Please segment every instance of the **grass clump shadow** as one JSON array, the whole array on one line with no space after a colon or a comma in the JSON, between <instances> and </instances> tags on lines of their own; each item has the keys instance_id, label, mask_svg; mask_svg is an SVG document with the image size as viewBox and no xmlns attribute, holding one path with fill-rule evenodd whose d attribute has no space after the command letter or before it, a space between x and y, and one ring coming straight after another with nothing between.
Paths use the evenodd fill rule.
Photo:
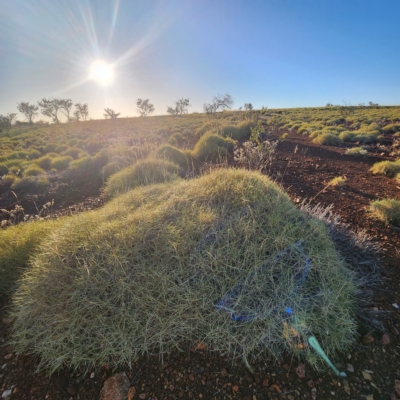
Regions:
<instances>
[{"instance_id":1,"label":"grass clump shadow","mask_svg":"<svg viewBox=\"0 0 400 400\"><path fill-rule=\"evenodd\" d=\"M138 357L145 354L164 354L177 349L185 352L195 343L203 343L208 349L231 354L247 363L250 358L268 352L278 357L287 350L301 356L318 365L309 347L301 346L309 335L315 335L329 356L338 350L344 350L353 342L356 330L355 313L355 299L358 289L354 272L349 269L331 239L325 224L317 218L294 207L289 198L277 185L259 173L245 170L220 169L196 179L139 187L113 200L101 209L70 218L39 247L31 261L32 267L25 274L13 299L12 312L14 345L17 353L29 352L40 356L41 366L53 371L65 365L75 368L99 365L105 362L117 366L130 365ZM249 322L235 322L227 312L216 309L217 303L241 282L248 282L251 276L252 283L232 304L233 309L256 312L256 318ZM303 286L298 290L296 276L303 270L305 257L312 262ZM288 264L279 256L301 240L301 249L293 252L293 261ZM290 306L297 318L295 335L292 319L284 310Z\"/></svg>"},{"instance_id":2,"label":"grass clump shadow","mask_svg":"<svg viewBox=\"0 0 400 400\"><path fill-rule=\"evenodd\" d=\"M51 220L44 221L35 221L24 223L0 229L0 277L0 298L4 298L8 296L14 291L17 281L28 266L30 257L36 249L55 228L60 225L61 221Z\"/></svg>"}]
</instances>

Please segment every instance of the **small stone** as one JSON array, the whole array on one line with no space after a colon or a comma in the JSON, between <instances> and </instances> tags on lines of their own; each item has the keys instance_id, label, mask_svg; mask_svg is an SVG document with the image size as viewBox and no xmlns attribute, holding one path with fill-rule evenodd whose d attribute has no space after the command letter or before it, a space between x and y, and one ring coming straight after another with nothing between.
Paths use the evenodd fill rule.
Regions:
<instances>
[{"instance_id":1,"label":"small stone","mask_svg":"<svg viewBox=\"0 0 400 400\"><path fill-rule=\"evenodd\" d=\"M193 381L196 379L194 377L193 374L190 374L189 377L190 380Z\"/></svg>"},{"instance_id":2,"label":"small stone","mask_svg":"<svg viewBox=\"0 0 400 400\"><path fill-rule=\"evenodd\" d=\"M238 392L239 392L239 387L237 385L233 385L232 388L233 391Z\"/></svg>"},{"instance_id":3,"label":"small stone","mask_svg":"<svg viewBox=\"0 0 400 400\"><path fill-rule=\"evenodd\" d=\"M393 303L392 305L395 309L399 309L400 308L397 303Z\"/></svg>"},{"instance_id":4,"label":"small stone","mask_svg":"<svg viewBox=\"0 0 400 400\"><path fill-rule=\"evenodd\" d=\"M296 374L297 374L299 378L304 378L305 376L305 368L304 364L300 364L296 369Z\"/></svg>"},{"instance_id":5,"label":"small stone","mask_svg":"<svg viewBox=\"0 0 400 400\"><path fill-rule=\"evenodd\" d=\"M344 389L346 393L350 395L351 393L349 384L347 380L344 380L343 383Z\"/></svg>"},{"instance_id":6,"label":"small stone","mask_svg":"<svg viewBox=\"0 0 400 400\"><path fill-rule=\"evenodd\" d=\"M294 396L289 394L288 396L287 394L287 399L290 400L295 400L295 397Z\"/></svg>"},{"instance_id":7,"label":"small stone","mask_svg":"<svg viewBox=\"0 0 400 400\"><path fill-rule=\"evenodd\" d=\"M309 380L308 382L307 380L307 385L311 388L315 386L315 384L313 380Z\"/></svg>"},{"instance_id":8,"label":"small stone","mask_svg":"<svg viewBox=\"0 0 400 400\"><path fill-rule=\"evenodd\" d=\"M382 339L382 344L385 345L390 344L390 335L388 333L384 333L386 334L383 334Z\"/></svg>"},{"instance_id":9,"label":"small stone","mask_svg":"<svg viewBox=\"0 0 400 400\"><path fill-rule=\"evenodd\" d=\"M372 380L372 378L369 372L365 371L362 371L363 378L366 380Z\"/></svg>"},{"instance_id":10,"label":"small stone","mask_svg":"<svg viewBox=\"0 0 400 400\"><path fill-rule=\"evenodd\" d=\"M129 381L125 373L126 372L121 372L107 379L104 383L101 393L100 400L124 400L126 397L128 389L130 385Z\"/></svg>"},{"instance_id":11,"label":"small stone","mask_svg":"<svg viewBox=\"0 0 400 400\"><path fill-rule=\"evenodd\" d=\"M90 377L92 380L95 376L95 374L93 371L90 375Z\"/></svg>"},{"instance_id":12,"label":"small stone","mask_svg":"<svg viewBox=\"0 0 400 400\"><path fill-rule=\"evenodd\" d=\"M374 338L370 332L368 332L363 338L363 343L366 344L372 343L374 340Z\"/></svg>"},{"instance_id":13,"label":"small stone","mask_svg":"<svg viewBox=\"0 0 400 400\"><path fill-rule=\"evenodd\" d=\"M136 393L136 388L133 386L132 386L128 389L127 396L127 400L133 400L134 397Z\"/></svg>"},{"instance_id":14,"label":"small stone","mask_svg":"<svg viewBox=\"0 0 400 400\"><path fill-rule=\"evenodd\" d=\"M263 387L268 387L269 385L269 378L266 377L263 381Z\"/></svg>"},{"instance_id":15,"label":"small stone","mask_svg":"<svg viewBox=\"0 0 400 400\"><path fill-rule=\"evenodd\" d=\"M221 377L226 377L228 374L227 370L225 369L227 368L222 368L221 371Z\"/></svg>"},{"instance_id":16,"label":"small stone","mask_svg":"<svg viewBox=\"0 0 400 400\"><path fill-rule=\"evenodd\" d=\"M7 354L4 358L5 359L10 359L12 357L12 353Z\"/></svg>"},{"instance_id":17,"label":"small stone","mask_svg":"<svg viewBox=\"0 0 400 400\"><path fill-rule=\"evenodd\" d=\"M395 391L399 397L400 395L400 382L399 380L395 380L395 388L394 386Z\"/></svg>"},{"instance_id":18,"label":"small stone","mask_svg":"<svg viewBox=\"0 0 400 400\"><path fill-rule=\"evenodd\" d=\"M317 390L315 387L311 389L311 396L312 400L317 400Z\"/></svg>"},{"instance_id":19,"label":"small stone","mask_svg":"<svg viewBox=\"0 0 400 400\"><path fill-rule=\"evenodd\" d=\"M143 400L146 399L146 394L145 393L141 393L139 396L139 399Z\"/></svg>"},{"instance_id":20,"label":"small stone","mask_svg":"<svg viewBox=\"0 0 400 400\"><path fill-rule=\"evenodd\" d=\"M352 373L354 373L354 366L353 368L352 364L347 364L347 370Z\"/></svg>"},{"instance_id":21,"label":"small stone","mask_svg":"<svg viewBox=\"0 0 400 400\"><path fill-rule=\"evenodd\" d=\"M7 390L6 390L3 392L1 397L4 399L6 399L11 396L12 392L12 388Z\"/></svg>"}]
</instances>

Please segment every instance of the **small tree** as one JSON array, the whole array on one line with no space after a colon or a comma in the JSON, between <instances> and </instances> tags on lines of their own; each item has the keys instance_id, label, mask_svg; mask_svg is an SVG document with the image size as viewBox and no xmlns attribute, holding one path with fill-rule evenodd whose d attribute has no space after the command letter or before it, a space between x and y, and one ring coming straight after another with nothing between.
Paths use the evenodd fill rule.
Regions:
<instances>
[{"instance_id":1,"label":"small tree","mask_svg":"<svg viewBox=\"0 0 400 400\"><path fill-rule=\"evenodd\" d=\"M30 124L34 123L33 122L33 118L37 116L38 114L38 106L34 105L35 104L30 105L29 102L20 102L22 103L17 103L17 108L20 113L24 114Z\"/></svg>"},{"instance_id":2,"label":"small tree","mask_svg":"<svg viewBox=\"0 0 400 400\"><path fill-rule=\"evenodd\" d=\"M75 106L76 110L74 111L74 115L78 121L81 117L83 121L86 121L88 114L88 107L87 103L83 104L79 103L76 103Z\"/></svg>"},{"instance_id":3,"label":"small tree","mask_svg":"<svg viewBox=\"0 0 400 400\"><path fill-rule=\"evenodd\" d=\"M230 94L226 93L224 96L220 95L220 94L214 97L212 103L206 104L203 105L203 108L204 112L211 116L214 116L217 112L219 110L229 109L231 108L233 104L233 100Z\"/></svg>"},{"instance_id":4,"label":"small tree","mask_svg":"<svg viewBox=\"0 0 400 400\"><path fill-rule=\"evenodd\" d=\"M180 98L182 99L178 99L175 103L175 107L168 107L167 109L167 113L173 115L178 115L187 114L188 112L188 107L192 106L189 103L189 99Z\"/></svg>"},{"instance_id":5,"label":"small tree","mask_svg":"<svg viewBox=\"0 0 400 400\"><path fill-rule=\"evenodd\" d=\"M140 99L140 97L137 101L138 112L139 112L142 117L144 117L154 112L155 110L154 106L149 101L149 99Z\"/></svg>"},{"instance_id":6,"label":"small tree","mask_svg":"<svg viewBox=\"0 0 400 400\"><path fill-rule=\"evenodd\" d=\"M11 129L13 123L16 118L17 114L18 113L8 113L6 116L0 115L0 128L3 129Z\"/></svg>"},{"instance_id":7,"label":"small tree","mask_svg":"<svg viewBox=\"0 0 400 400\"><path fill-rule=\"evenodd\" d=\"M71 99L64 99L60 100L60 110L67 118L68 123L70 120L70 111L72 107L72 103L73 104Z\"/></svg>"},{"instance_id":8,"label":"small tree","mask_svg":"<svg viewBox=\"0 0 400 400\"><path fill-rule=\"evenodd\" d=\"M253 105L250 103L245 103L244 105L244 109L247 111L252 111L253 109Z\"/></svg>"},{"instance_id":9,"label":"small tree","mask_svg":"<svg viewBox=\"0 0 400 400\"><path fill-rule=\"evenodd\" d=\"M62 101L64 100L58 99L49 99L43 98L42 100L38 102L38 104L41 109L41 113L46 116L52 119L54 123L59 123L58 115L58 111L62 108Z\"/></svg>"},{"instance_id":10,"label":"small tree","mask_svg":"<svg viewBox=\"0 0 400 400\"><path fill-rule=\"evenodd\" d=\"M117 113L113 110L109 108L105 108L104 111L105 111L104 116L107 120L107 118L116 119L120 114L121 113Z\"/></svg>"}]
</instances>

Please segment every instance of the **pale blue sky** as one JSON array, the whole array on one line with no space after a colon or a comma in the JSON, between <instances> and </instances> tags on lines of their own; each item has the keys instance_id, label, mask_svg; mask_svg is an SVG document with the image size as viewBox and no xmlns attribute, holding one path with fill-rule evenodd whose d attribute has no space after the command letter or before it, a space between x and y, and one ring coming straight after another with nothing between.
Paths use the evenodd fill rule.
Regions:
<instances>
[{"instance_id":1,"label":"pale blue sky","mask_svg":"<svg viewBox=\"0 0 400 400\"><path fill-rule=\"evenodd\" d=\"M209 102L215 94L229 92L235 100L234 109L250 101L257 108L322 106L329 102L339 104L371 101L386 105L400 104L400 2L396 0L242 0L140 0L56 0L0 0L0 113L16 112L16 103L22 101L34 103L44 97L70 98L75 102L88 103L91 118L101 118L105 107L113 108L123 116L136 116L136 98L149 98L156 108L156 114L166 114L166 107L181 97L189 97L192 105L189 111L201 111L203 103ZM105 87L88 78L91 63L99 58L115 65L115 79L112 85Z\"/></svg>"}]
</instances>

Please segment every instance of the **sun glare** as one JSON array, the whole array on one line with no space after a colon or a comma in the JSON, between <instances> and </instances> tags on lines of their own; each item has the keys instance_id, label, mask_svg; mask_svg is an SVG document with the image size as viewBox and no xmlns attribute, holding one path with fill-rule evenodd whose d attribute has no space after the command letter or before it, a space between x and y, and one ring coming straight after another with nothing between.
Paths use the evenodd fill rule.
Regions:
<instances>
[{"instance_id":1,"label":"sun glare","mask_svg":"<svg viewBox=\"0 0 400 400\"><path fill-rule=\"evenodd\" d=\"M91 64L89 78L94 80L104 86L110 85L113 82L114 78L114 70L112 65L105 62L101 60L96 60Z\"/></svg>"}]
</instances>

